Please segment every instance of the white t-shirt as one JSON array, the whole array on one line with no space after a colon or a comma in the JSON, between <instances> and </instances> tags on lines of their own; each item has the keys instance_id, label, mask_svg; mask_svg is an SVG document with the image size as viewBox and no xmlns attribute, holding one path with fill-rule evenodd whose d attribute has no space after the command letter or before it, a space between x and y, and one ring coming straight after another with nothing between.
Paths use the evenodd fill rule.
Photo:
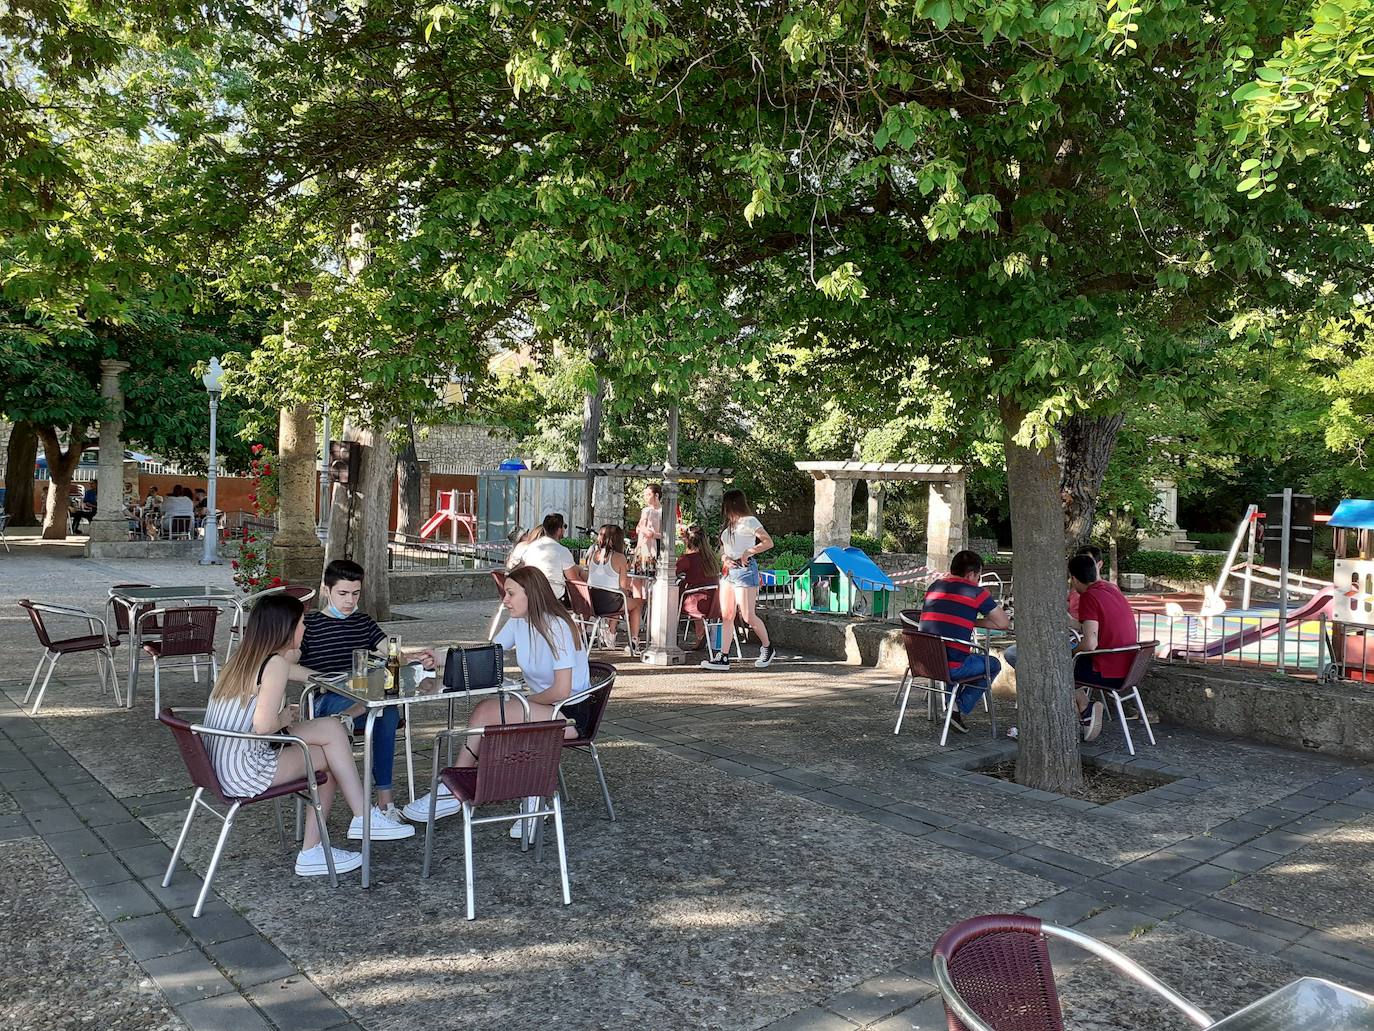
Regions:
<instances>
[{"instance_id":1,"label":"white t-shirt","mask_svg":"<svg viewBox=\"0 0 1374 1031\"><path fill-rule=\"evenodd\" d=\"M558 646L558 653L556 657L544 637L532 628L528 620L522 617L510 619L494 638L494 642L506 649L515 651L518 664L532 693L538 693L553 687L555 670L572 669L571 694L577 694L589 689L590 685L587 651L575 649L571 631L567 623L561 618L551 618L550 623L551 634Z\"/></svg>"},{"instance_id":2,"label":"white t-shirt","mask_svg":"<svg viewBox=\"0 0 1374 1031\"><path fill-rule=\"evenodd\" d=\"M532 542L525 548L520 560L523 565L538 568L547 578L555 596L562 596L565 591L565 581L564 570L576 563L570 550L552 537L542 537Z\"/></svg>"},{"instance_id":3,"label":"white t-shirt","mask_svg":"<svg viewBox=\"0 0 1374 1031\"><path fill-rule=\"evenodd\" d=\"M764 529L758 519L752 516L745 516L738 519L733 528L728 528L722 531L721 538L724 558L740 560L746 550L755 546L757 533Z\"/></svg>"}]
</instances>

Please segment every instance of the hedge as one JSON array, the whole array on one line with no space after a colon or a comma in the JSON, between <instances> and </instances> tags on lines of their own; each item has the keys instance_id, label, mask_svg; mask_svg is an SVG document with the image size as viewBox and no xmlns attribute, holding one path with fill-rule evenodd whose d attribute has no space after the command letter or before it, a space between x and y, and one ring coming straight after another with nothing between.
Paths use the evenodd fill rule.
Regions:
<instances>
[{"instance_id":1,"label":"hedge","mask_svg":"<svg viewBox=\"0 0 1374 1031\"><path fill-rule=\"evenodd\" d=\"M1225 556L1184 552L1166 552L1141 550L1121 559L1122 572L1143 574L1149 577L1191 581L1215 581L1223 567Z\"/></svg>"}]
</instances>

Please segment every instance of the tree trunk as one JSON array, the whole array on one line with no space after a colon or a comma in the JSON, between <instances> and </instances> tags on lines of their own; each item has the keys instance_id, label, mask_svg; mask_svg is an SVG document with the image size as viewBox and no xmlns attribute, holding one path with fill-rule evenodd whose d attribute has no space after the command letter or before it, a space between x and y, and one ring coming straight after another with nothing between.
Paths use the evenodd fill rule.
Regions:
<instances>
[{"instance_id":1,"label":"tree trunk","mask_svg":"<svg viewBox=\"0 0 1374 1031\"><path fill-rule=\"evenodd\" d=\"M38 525L34 504L34 470L37 456L38 436L34 427L28 422L21 421L14 424L8 445L5 473L6 494L4 510L8 518L7 523L9 527L26 527Z\"/></svg>"},{"instance_id":2,"label":"tree trunk","mask_svg":"<svg viewBox=\"0 0 1374 1031\"><path fill-rule=\"evenodd\" d=\"M1114 512L1110 522L1108 546L1109 580L1119 587L1121 582L1119 571L1119 550L1118 543L1121 526L1120 522Z\"/></svg>"},{"instance_id":3,"label":"tree trunk","mask_svg":"<svg viewBox=\"0 0 1374 1031\"><path fill-rule=\"evenodd\" d=\"M1081 414L1070 417L1061 428L1062 471L1060 484L1063 507L1063 518L1067 549L1072 551L1088 543L1092 534L1097 498L1124 420L1124 413L1097 416Z\"/></svg>"},{"instance_id":4,"label":"tree trunk","mask_svg":"<svg viewBox=\"0 0 1374 1031\"><path fill-rule=\"evenodd\" d=\"M42 540L65 540L68 534L69 516L68 499L74 471L78 464L85 445L85 424L78 423L70 427L68 447L64 452L61 447L55 427L37 427L37 433L43 444L50 480L45 506Z\"/></svg>"},{"instance_id":5,"label":"tree trunk","mask_svg":"<svg viewBox=\"0 0 1374 1031\"><path fill-rule=\"evenodd\" d=\"M418 536L423 522L422 515L421 474L416 446L413 420L409 420L404 433L405 445L399 453L396 464L398 507L397 532L407 536Z\"/></svg>"},{"instance_id":6,"label":"tree trunk","mask_svg":"<svg viewBox=\"0 0 1374 1031\"><path fill-rule=\"evenodd\" d=\"M599 441L607 382L604 377L597 375L594 389L585 392L582 422L577 454L578 470L585 473L589 465L599 461ZM587 505L585 511L577 515L577 521L594 529L593 492L589 483L587 494ZM605 355L604 345L599 343L593 347L590 357L594 363L603 359Z\"/></svg>"},{"instance_id":7,"label":"tree trunk","mask_svg":"<svg viewBox=\"0 0 1374 1031\"><path fill-rule=\"evenodd\" d=\"M392 489L396 472L396 455L388 435L394 428L393 423L377 427L361 426L350 419L345 424L344 439L358 441L363 447L359 481L351 497L348 488L335 486L327 561L348 557L364 568L364 578L360 609L379 621L390 619L388 552Z\"/></svg>"},{"instance_id":8,"label":"tree trunk","mask_svg":"<svg viewBox=\"0 0 1374 1031\"><path fill-rule=\"evenodd\" d=\"M1063 508L1060 499L1060 470L1052 447L1025 447L1014 441L1025 415L1012 401L1001 402L1011 514L1016 605L1017 673L1019 744L1015 779L1029 787L1068 795L1082 786L1079 724L1072 696L1065 589Z\"/></svg>"}]
</instances>

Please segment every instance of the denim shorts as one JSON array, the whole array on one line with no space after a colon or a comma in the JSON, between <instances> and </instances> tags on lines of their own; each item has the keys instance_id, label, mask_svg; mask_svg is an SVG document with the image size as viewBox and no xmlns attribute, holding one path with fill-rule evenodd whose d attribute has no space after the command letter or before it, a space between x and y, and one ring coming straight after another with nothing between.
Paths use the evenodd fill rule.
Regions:
<instances>
[{"instance_id":1,"label":"denim shorts","mask_svg":"<svg viewBox=\"0 0 1374 1031\"><path fill-rule=\"evenodd\" d=\"M728 583L733 587L757 588L761 585L757 561L750 558L745 566L736 566L730 569L726 577Z\"/></svg>"}]
</instances>

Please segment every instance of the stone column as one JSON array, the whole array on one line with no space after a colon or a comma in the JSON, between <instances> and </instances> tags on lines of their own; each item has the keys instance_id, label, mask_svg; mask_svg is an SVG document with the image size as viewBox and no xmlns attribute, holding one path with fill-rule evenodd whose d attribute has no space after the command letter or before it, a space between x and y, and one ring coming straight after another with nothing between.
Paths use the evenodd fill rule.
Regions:
<instances>
[{"instance_id":1,"label":"stone column","mask_svg":"<svg viewBox=\"0 0 1374 1031\"><path fill-rule=\"evenodd\" d=\"M124 473L123 418L123 396L119 376L130 367L128 362L104 358L101 362L101 393L108 410L108 417L100 424L99 461L97 485L97 514L89 523L90 542L119 542L128 540L128 525L123 506Z\"/></svg>"},{"instance_id":2,"label":"stone column","mask_svg":"<svg viewBox=\"0 0 1374 1031\"><path fill-rule=\"evenodd\" d=\"M314 414L306 403L280 409L277 465L279 488L277 518L278 530L273 541L273 550L281 565L283 578L306 586L318 583L322 572L324 552L316 532L315 510L316 500L316 434Z\"/></svg>"},{"instance_id":3,"label":"stone column","mask_svg":"<svg viewBox=\"0 0 1374 1031\"><path fill-rule=\"evenodd\" d=\"M622 525L625 519L624 478L617 475L602 473L595 477L593 489L593 523L595 527L608 523Z\"/></svg>"},{"instance_id":4,"label":"stone column","mask_svg":"<svg viewBox=\"0 0 1374 1031\"><path fill-rule=\"evenodd\" d=\"M427 521L434 512L434 499L432 491L431 464L430 460L419 460L420 498L420 512L421 522Z\"/></svg>"},{"instance_id":5,"label":"stone column","mask_svg":"<svg viewBox=\"0 0 1374 1031\"><path fill-rule=\"evenodd\" d=\"M966 510L964 482L961 478L954 481L930 483L928 494L927 547L927 565L933 569L948 571L950 558L965 547Z\"/></svg>"},{"instance_id":6,"label":"stone column","mask_svg":"<svg viewBox=\"0 0 1374 1031\"><path fill-rule=\"evenodd\" d=\"M885 496L883 486L877 481L868 481L868 490L866 535L881 540L883 532Z\"/></svg>"},{"instance_id":7,"label":"stone column","mask_svg":"<svg viewBox=\"0 0 1374 1031\"><path fill-rule=\"evenodd\" d=\"M828 476L823 476L814 480L815 496L813 523L814 547L816 555L829 546L844 548L850 546L852 529L851 514L854 486L854 481L850 479L835 479Z\"/></svg>"},{"instance_id":8,"label":"stone column","mask_svg":"<svg viewBox=\"0 0 1374 1031\"><path fill-rule=\"evenodd\" d=\"M675 547L677 540L676 511L679 486L677 469L678 457L679 407L674 402L669 409L667 454L662 477L662 547L657 564L649 610L649 644L642 657L644 663L667 666L681 664L686 657L677 644L679 593L675 571Z\"/></svg>"}]
</instances>

